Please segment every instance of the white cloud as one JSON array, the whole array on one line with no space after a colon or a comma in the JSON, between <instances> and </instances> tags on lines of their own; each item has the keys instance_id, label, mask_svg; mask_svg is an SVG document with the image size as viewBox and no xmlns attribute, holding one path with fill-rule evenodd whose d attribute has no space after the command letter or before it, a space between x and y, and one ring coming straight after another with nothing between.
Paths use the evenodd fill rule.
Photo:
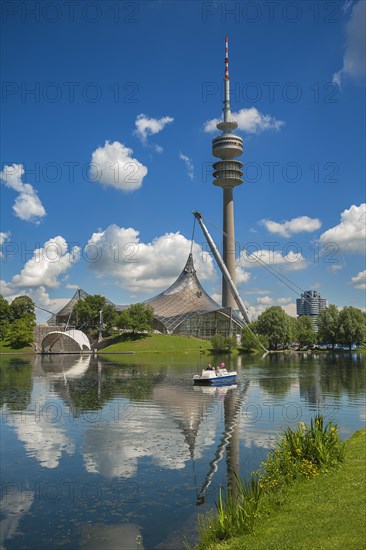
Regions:
<instances>
[{"instance_id":1,"label":"white cloud","mask_svg":"<svg viewBox=\"0 0 366 550\"><path fill-rule=\"evenodd\" d=\"M220 304L222 303L222 296L221 289L219 292L218 290L210 294L211 298L217 303Z\"/></svg>"},{"instance_id":2,"label":"white cloud","mask_svg":"<svg viewBox=\"0 0 366 550\"><path fill-rule=\"evenodd\" d=\"M135 133L144 144L146 144L148 136L154 135L158 133L163 130L166 125L172 123L174 120L174 118L169 116L165 116L159 119L151 118L141 113L137 117L135 121L135 126L136 128Z\"/></svg>"},{"instance_id":3,"label":"white cloud","mask_svg":"<svg viewBox=\"0 0 366 550\"><path fill-rule=\"evenodd\" d=\"M293 299L289 297L274 298L267 295L258 297L255 304L251 304L248 309L254 320L255 319L268 308L273 306L278 305L289 315L293 317L297 317L296 310L296 303L292 301Z\"/></svg>"},{"instance_id":4,"label":"white cloud","mask_svg":"<svg viewBox=\"0 0 366 550\"><path fill-rule=\"evenodd\" d=\"M92 154L89 178L93 181L97 181L105 185L111 186L120 190L128 192L138 189L142 186L143 179L146 175L148 171L147 167L132 157L133 150L118 141L111 143L107 140L104 146L96 149Z\"/></svg>"},{"instance_id":5,"label":"white cloud","mask_svg":"<svg viewBox=\"0 0 366 550\"><path fill-rule=\"evenodd\" d=\"M10 231L6 232L0 232L0 246L4 246L2 245L9 239L11 235ZM3 254L1 250L0 251L0 259L3 255Z\"/></svg>"},{"instance_id":6,"label":"white cloud","mask_svg":"<svg viewBox=\"0 0 366 550\"><path fill-rule=\"evenodd\" d=\"M258 297L256 301L258 305L259 304L266 305L266 306L279 305L288 305L292 300L292 298L286 297L276 298L266 295L267 296L262 296Z\"/></svg>"},{"instance_id":7,"label":"white cloud","mask_svg":"<svg viewBox=\"0 0 366 550\"><path fill-rule=\"evenodd\" d=\"M289 270L298 270L306 268L308 264L300 252L297 253L291 250L285 256L278 251L267 249L261 249L250 253L246 250L242 251L237 265L248 268L257 268L259 267L264 268L264 263L269 265L269 269L273 266L284 266Z\"/></svg>"},{"instance_id":8,"label":"white cloud","mask_svg":"<svg viewBox=\"0 0 366 550\"><path fill-rule=\"evenodd\" d=\"M4 280L0 280L0 293L9 301L10 301L9 297L14 293L14 289L13 288L9 283Z\"/></svg>"},{"instance_id":9,"label":"white cloud","mask_svg":"<svg viewBox=\"0 0 366 550\"><path fill-rule=\"evenodd\" d=\"M251 290L246 290L246 294L251 295L258 295L263 296L272 292L271 291L270 289L254 288L249 289Z\"/></svg>"},{"instance_id":10,"label":"white cloud","mask_svg":"<svg viewBox=\"0 0 366 550\"><path fill-rule=\"evenodd\" d=\"M323 233L320 237L320 242L325 243L334 243L344 252L365 253L366 229L366 203L363 203L358 206L352 205L349 209L344 210L341 214L341 219L339 224Z\"/></svg>"},{"instance_id":11,"label":"white cloud","mask_svg":"<svg viewBox=\"0 0 366 550\"><path fill-rule=\"evenodd\" d=\"M254 106L247 109L243 108L238 112L232 112L232 119L238 123L238 129L250 134L256 134L268 130L279 130L285 123L284 121L278 120L271 116L262 114ZM204 130L207 132L213 132L217 131L216 127L217 123L221 122L221 119L214 119L207 121L204 125Z\"/></svg>"},{"instance_id":12,"label":"white cloud","mask_svg":"<svg viewBox=\"0 0 366 550\"><path fill-rule=\"evenodd\" d=\"M365 50L366 52L365 35L366 1L361 0L353 5L351 16L346 26L346 46L343 59L343 67L333 75L333 83L340 87L345 77L349 77L353 79L359 79L365 76ZM347 10L350 4L348 1Z\"/></svg>"},{"instance_id":13,"label":"white cloud","mask_svg":"<svg viewBox=\"0 0 366 550\"><path fill-rule=\"evenodd\" d=\"M294 234L302 232L313 232L321 227L321 221L316 218L311 218L307 216L299 216L301 217L294 218L290 220L279 223L268 219L261 220L261 222L266 228L270 233L278 234L284 237L289 237Z\"/></svg>"},{"instance_id":14,"label":"white cloud","mask_svg":"<svg viewBox=\"0 0 366 550\"><path fill-rule=\"evenodd\" d=\"M13 206L13 211L17 217L23 220L36 223L40 223L40 219L46 215L46 212L40 200L36 191L31 184L22 182L22 178L24 174L24 170L23 165L14 164L10 166L6 165L0 175L0 179L3 181L4 185L19 193Z\"/></svg>"},{"instance_id":15,"label":"white cloud","mask_svg":"<svg viewBox=\"0 0 366 550\"><path fill-rule=\"evenodd\" d=\"M242 268L240 266L236 266L236 275L237 285L244 284L248 282L252 274L246 271Z\"/></svg>"},{"instance_id":16,"label":"white cloud","mask_svg":"<svg viewBox=\"0 0 366 550\"><path fill-rule=\"evenodd\" d=\"M184 161L187 171L188 176L192 181L194 177L194 168L192 160L181 152L179 154L179 158Z\"/></svg>"},{"instance_id":17,"label":"white cloud","mask_svg":"<svg viewBox=\"0 0 366 550\"><path fill-rule=\"evenodd\" d=\"M39 287L34 289L31 288L27 290L27 295L29 295L35 303L37 305L48 310L44 316L38 310L37 315L49 318L48 312L55 313L66 305L70 299L70 297L64 298L51 298L43 285Z\"/></svg>"},{"instance_id":18,"label":"white cloud","mask_svg":"<svg viewBox=\"0 0 366 550\"><path fill-rule=\"evenodd\" d=\"M358 274L353 277L352 276L351 282L354 287L354 288L363 290L366 289L366 270L359 272Z\"/></svg>"},{"instance_id":19,"label":"white cloud","mask_svg":"<svg viewBox=\"0 0 366 550\"><path fill-rule=\"evenodd\" d=\"M116 279L120 286L132 292L148 295L159 290L163 290L173 283L182 270L187 260L192 242L179 233L168 233L155 238L150 244L141 242L138 231L132 228L123 228L114 224L109 226L104 230L94 233L89 240L85 252L99 251L99 260L89 263L89 268L96 273L97 277L103 277L110 276ZM200 280L214 279L216 277L211 256L203 251L200 246L194 243L193 254L197 274Z\"/></svg>"},{"instance_id":20,"label":"white cloud","mask_svg":"<svg viewBox=\"0 0 366 550\"><path fill-rule=\"evenodd\" d=\"M0 232L0 246L4 244L5 241L9 239L11 235L10 231L6 232Z\"/></svg>"},{"instance_id":21,"label":"white cloud","mask_svg":"<svg viewBox=\"0 0 366 550\"><path fill-rule=\"evenodd\" d=\"M262 297L258 297L256 301L257 301L258 304L269 305L273 304L273 298L268 296L260 296Z\"/></svg>"},{"instance_id":22,"label":"white cloud","mask_svg":"<svg viewBox=\"0 0 366 550\"><path fill-rule=\"evenodd\" d=\"M68 250L68 245L65 239L61 236L57 236L44 243L44 247L34 250L32 258L26 262L21 272L13 277L11 282L11 286L16 289L27 288L33 288L42 286L51 288L55 288L59 286L58 276L66 272L79 258L80 248L75 245L69 253Z\"/></svg>"}]
</instances>

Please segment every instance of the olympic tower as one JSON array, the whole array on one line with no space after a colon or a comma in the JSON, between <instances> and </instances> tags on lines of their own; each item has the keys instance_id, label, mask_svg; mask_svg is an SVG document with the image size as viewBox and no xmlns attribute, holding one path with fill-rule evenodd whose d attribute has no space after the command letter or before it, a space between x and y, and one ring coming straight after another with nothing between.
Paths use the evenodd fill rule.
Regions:
<instances>
[{"instance_id":1,"label":"olympic tower","mask_svg":"<svg viewBox=\"0 0 366 550\"><path fill-rule=\"evenodd\" d=\"M235 285L236 283L235 241L234 220L234 211L233 188L243 183L242 175L243 175L242 169L243 163L234 159L243 154L243 139L232 132L239 126L231 117L230 96L229 62L228 53L228 38L226 35L225 44L225 64L223 114L223 120L216 125L217 129L223 132L212 140L212 155L222 160L213 164L214 171L213 173L214 179L213 183L223 189L223 247L222 252L223 260ZM228 285L224 278L222 280L222 306L237 309L237 305Z\"/></svg>"}]
</instances>

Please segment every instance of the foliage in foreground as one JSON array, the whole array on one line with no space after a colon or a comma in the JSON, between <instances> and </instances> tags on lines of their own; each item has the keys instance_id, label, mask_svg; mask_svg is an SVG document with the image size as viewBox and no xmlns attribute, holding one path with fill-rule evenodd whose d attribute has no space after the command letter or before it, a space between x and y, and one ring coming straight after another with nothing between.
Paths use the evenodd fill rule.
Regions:
<instances>
[{"instance_id":1,"label":"foliage in foreground","mask_svg":"<svg viewBox=\"0 0 366 550\"><path fill-rule=\"evenodd\" d=\"M311 479L319 474L321 470L325 471L343 461L344 457L344 444L339 438L337 426L330 422L324 425L324 418L318 414L308 427L302 421L296 430L289 428L284 431L283 435L276 443L276 448L270 452L266 462L262 463L262 469L259 473L259 481L260 487L267 491L280 489L287 485L291 484L293 480L301 478Z\"/></svg>"},{"instance_id":2,"label":"foliage in foreground","mask_svg":"<svg viewBox=\"0 0 366 550\"><path fill-rule=\"evenodd\" d=\"M249 533L251 532L258 509L261 490L256 478L252 475L250 481L242 480L236 475L234 492L231 490L225 493L220 490L218 503L216 503L218 522L221 533L225 535L228 524L230 529L234 533L243 525Z\"/></svg>"},{"instance_id":3,"label":"foliage in foreground","mask_svg":"<svg viewBox=\"0 0 366 550\"><path fill-rule=\"evenodd\" d=\"M257 518L269 513L272 507L282 500L278 497L284 495L288 487L297 479L309 479L339 464L344 458L344 443L340 440L337 426L330 422L324 424L324 418L318 414L308 427L302 421L296 429L287 428L276 442L275 449L270 452L266 461L262 463L260 471L252 474L249 482L238 479L234 491L223 492L221 489L216 504L216 514L212 511L200 518L198 527L200 538L196 550L206 550L212 544L219 541L227 540L232 537L253 532Z\"/></svg>"}]
</instances>

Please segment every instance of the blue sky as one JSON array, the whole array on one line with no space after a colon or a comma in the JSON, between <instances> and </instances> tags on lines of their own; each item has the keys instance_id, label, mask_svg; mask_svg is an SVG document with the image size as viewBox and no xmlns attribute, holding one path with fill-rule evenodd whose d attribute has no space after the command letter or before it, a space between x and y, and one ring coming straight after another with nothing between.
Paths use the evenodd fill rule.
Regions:
<instances>
[{"instance_id":1,"label":"blue sky","mask_svg":"<svg viewBox=\"0 0 366 550\"><path fill-rule=\"evenodd\" d=\"M152 297L173 282L182 269L189 253L193 226L192 210L200 210L217 245L221 242L222 191L211 183L211 140L217 133L213 121L222 115L225 34L229 36L231 107L244 141L244 184L234 190L239 292L254 315L277 303L294 315L297 294L254 261L253 252L288 279L296 291L316 289L332 304L364 307L365 283L365 74L364 41L365 2L186 2L174 1L124 2L18 2L2 3L1 193L2 293L10 299L19 294L30 294L39 306L56 312L79 286L91 293L101 293L120 305ZM194 251L197 273L205 289L220 302L221 277L200 231L196 226ZM39 309L39 321L47 318Z\"/></svg>"}]
</instances>

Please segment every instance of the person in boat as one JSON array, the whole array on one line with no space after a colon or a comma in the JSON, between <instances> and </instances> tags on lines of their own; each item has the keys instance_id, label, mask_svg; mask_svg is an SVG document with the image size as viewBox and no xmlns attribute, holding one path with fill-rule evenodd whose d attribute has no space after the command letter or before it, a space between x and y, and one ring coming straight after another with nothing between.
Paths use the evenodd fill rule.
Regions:
<instances>
[{"instance_id":1,"label":"person in boat","mask_svg":"<svg viewBox=\"0 0 366 550\"><path fill-rule=\"evenodd\" d=\"M221 363L220 366L215 367L215 372L216 376L220 376L223 374L220 371L220 370L225 368L225 363Z\"/></svg>"},{"instance_id":2,"label":"person in boat","mask_svg":"<svg viewBox=\"0 0 366 550\"><path fill-rule=\"evenodd\" d=\"M206 370L214 370L214 368L210 365L212 364L209 364Z\"/></svg>"}]
</instances>

